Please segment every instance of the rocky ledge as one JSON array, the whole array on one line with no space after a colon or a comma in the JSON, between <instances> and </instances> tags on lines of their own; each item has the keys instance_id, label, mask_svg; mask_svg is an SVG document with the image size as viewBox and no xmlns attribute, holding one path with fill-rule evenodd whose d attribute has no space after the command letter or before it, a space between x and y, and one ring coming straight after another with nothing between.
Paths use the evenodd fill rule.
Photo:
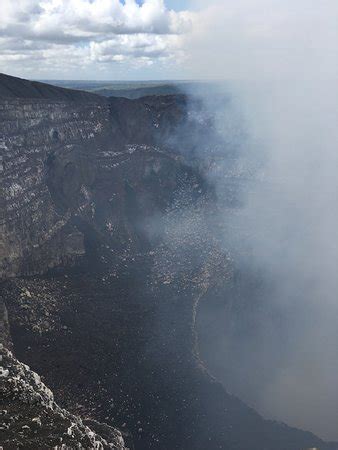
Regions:
<instances>
[{"instance_id":1,"label":"rocky ledge","mask_svg":"<svg viewBox=\"0 0 338 450\"><path fill-rule=\"evenodd\" d=\"M42 381L39 375L31 370L28 366L18 361L8 349L1 344L0 349L1 360L0 373L1 403L1 417L0 421L1 437L1 442L5 449L45 449L49 448L60 449L103 449L126 450L123 438L119 431L107 425L103 425L90 420L91 428L87 426L85 421L63 409L55 402L53 393ZM96 428L100 428L102 435L98 434Z\"/></svg>"}]
</instances>

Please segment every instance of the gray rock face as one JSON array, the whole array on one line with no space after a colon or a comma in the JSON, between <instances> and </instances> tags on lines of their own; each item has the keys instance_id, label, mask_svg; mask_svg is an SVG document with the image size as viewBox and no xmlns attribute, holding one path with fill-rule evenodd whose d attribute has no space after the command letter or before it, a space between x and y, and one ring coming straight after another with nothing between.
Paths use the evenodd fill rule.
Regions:
<instances>
[{"instance_id":1,"label":"gray rock face","mask_svg":"<svg viewBox=\"0 0 338 450\"><path fill-rule=\"evenodd\" d=\"M84 253L82 235L70 224L70 214L68 210L58 211L47 185L48 160L54 152L72 154L77 143L94 142L96 136L100 131L101 124L107 124L107 110L100 105L86 106L82 108L75 105L59 102L54 103L28 100L7 100L0 103L0 128L1 176L1 210L0 277L43 272L48 268L71 260ZM88 124L88 119L91 115L97 118ZM77 206L84 207L85 199Z\"/></svg>"},{"instance_id":2,"label":"gray rock face","mask_svg":"<svg viewBox=\"0 0 338 450\"><path fill-rule=\"evenodd\" d=\"M177 158L163 151L154 144L163 112L149 103L139 102L134 103L121 99L109 104L103 101L89 103L23 99L7 100L0 101L1 215L0 234L0 277L39 274L54 266L71 264L84 254L83 233L77 223L81 222L90 226L100 233L118 236L119 241L130 237L122 210L127 187L132 191L137 183L157 172L165 170L165 166L175 166ZM176 106L172 100L159 106L165 110Z\"/></svg>"},{"instance_id":3,"label":"gray rock face","mask_svg":"<svg viewBox=\"0 0 338 450\"><path fill-rule=\"evenodd\" d=\"M0 299L0 342L8 348L12 348L12 343L9 324L8 313L6 306L2 299Z\"/></svg>"}]
</instances>

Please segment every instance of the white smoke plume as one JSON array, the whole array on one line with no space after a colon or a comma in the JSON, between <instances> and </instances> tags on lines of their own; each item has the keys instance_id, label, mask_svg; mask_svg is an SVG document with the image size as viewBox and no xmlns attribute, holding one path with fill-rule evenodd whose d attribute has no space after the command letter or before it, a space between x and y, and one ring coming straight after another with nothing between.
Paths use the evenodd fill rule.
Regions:
<instances>
[{"instance_id":1,"label":"white smoke plume","mask_svg":"<svg viewBox=\"0 0 338 450\"><path fill-rule=\"evenodd\" d=\"M252 264L274 285L267 300L278 316L275 322L262 319L254 338L257 342L241 343L240 349L250 355L250 361L241 368L248 373L246 380L255 377L252 351L257 352L260 368L264 367L272 373L260 387L260 392L249 392L250 386L233 387L264 415L314 432L327 439L338 440L338 171L338 3L334 0L215 0L207 8L201 3L194 30L185 43L190 57L189 75L198 79L225 80L234 103L245 119L248 137L246 144L251 162L263 159L263 166L259 177L247 192L243 207L238 214L229 215L229 211L224 211L223 221L230 222L232 230L245 230L252 257ZM223 120L225 136L229 134L229 106L220 107L220 101L214 104L208 99L208 107L213 108L219 123ZM284 334L279 334L277 323L280 314L287 325L283 325ZM223 185L217 177L214 181L220 191ZM277 359L279 369L272 372L269 366L276 364ZM229 245L230 236L224 234L224 244ZM222 344L213 351L222 353Z\"/></svg>"}]
</instances>

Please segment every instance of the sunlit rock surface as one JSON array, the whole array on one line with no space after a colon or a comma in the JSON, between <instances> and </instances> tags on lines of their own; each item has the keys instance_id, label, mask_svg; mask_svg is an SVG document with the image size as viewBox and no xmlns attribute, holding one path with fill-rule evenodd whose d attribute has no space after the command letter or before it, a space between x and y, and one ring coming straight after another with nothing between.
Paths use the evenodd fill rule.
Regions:
<instances>
[{"instance_id":1,"label":"sunlit rock surface","mask_svg":"<svg viewBox=\"0 0 338 450\"><path fill-rule=\"evenodd\" d=\"M0 374L1 402L2 413L0 418L1 442L5 449L15 449L19 448L32 449L44 449L48 448L67 449L108 449L121 450L126 449L121 433L115 429L91 422L92 429L88 426L78 417L61 408L55 403L53 393L41 380L38 374L30 370L28 366L19 362L10 351L4 348L1 343L0 352L1 357ZM96 429L96 425L101 432L104 427L104 432L102 437Z\"/></svg>"}]
</instances>

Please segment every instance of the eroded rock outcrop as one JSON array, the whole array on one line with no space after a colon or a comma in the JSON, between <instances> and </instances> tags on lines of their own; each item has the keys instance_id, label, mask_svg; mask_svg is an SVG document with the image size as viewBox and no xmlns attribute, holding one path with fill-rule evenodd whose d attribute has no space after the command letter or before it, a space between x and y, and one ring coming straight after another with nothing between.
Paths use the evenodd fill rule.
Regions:
<instances>
[{"instance_id":1,"label":"eroded rock outcrop","mask_svg":"<svg viewBox=\"0 0 338 450\"><path fill-rule=\"evenodd\" d=\"M78 417L61 408L55 403L53 393L41 380L41 378L26 365L21 363L1 343L0 350L1 359L0 374L1 408L2 412L0 421L1 435L1 443L5 449L45 449L49 448L62 449L107 449L122 450L126 449L121 433L111 427L101 425L101 429L104 429L104 437L95 432L95 425L99 428L100 424L93 423L94 430L88 426Z\"/></svg>"},{"instance_id":2,"label":"eroded rock outcrop","mask_svg":"<svg viewBox=\"0 0 338 450\"><path fill-rule=\"evenodd\" d=\"M76 95L69 100L60 91L60 100L56 100L55 87L52 94L40 88L43 98L4 98L0 103L1 216L0 229L0 277L43 273L49 268L71 264L85 253L83 231L89 226L94 233L115 235L120 242L130 239L130 224L126 224L126 213L123 209L126 197L134 195L135 187L141 191L142 187L137 184L156 182L154 175L170 171L169 177L176 177L176 158L162 151L156 144L159 133L168 133L172 122L180 118L180 109L174 100L166 98L157 103L153 100L133 102L123 99L116 99L109 102L94 96L89 96L87 102L79 101ZM143 191L147 189L147 195L151 195L150 187L143 186Z\"/></svg>"}]
</instances>

